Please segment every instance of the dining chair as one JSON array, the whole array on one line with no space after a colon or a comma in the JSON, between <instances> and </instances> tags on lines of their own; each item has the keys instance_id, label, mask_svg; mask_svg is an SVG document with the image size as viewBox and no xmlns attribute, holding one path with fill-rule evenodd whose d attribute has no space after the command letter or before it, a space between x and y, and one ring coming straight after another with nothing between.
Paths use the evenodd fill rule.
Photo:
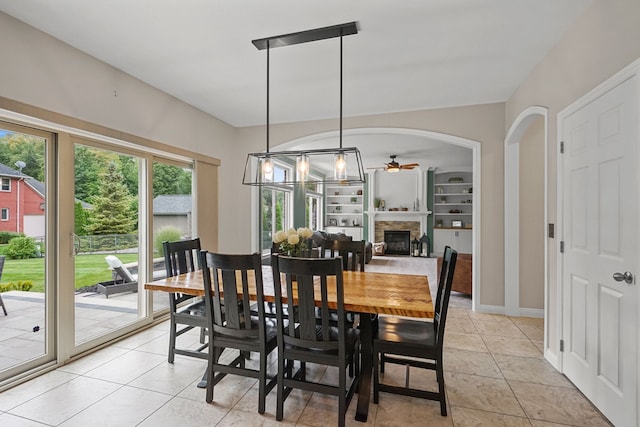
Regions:
<instances>
[{"instance_id":1,"label":"dining chair","mask_svg":"<svg viewBox=\"0 0 640 427\"><path fill-rule=\"evenodd\" d=\"M343 273L341 258L301 258L272 255L272 267L276 304L277 322L283 326L278 328L278 372L276 420L282 421L284 413L284 403L290 392L295 388L337 396L338 400L338 426L345 426L345 414L354 392L357 388L360 372L360 347L359 330L346 327L345 319ZM312 381L306 376L306 363L319 364L338 368L338 385ZM329 297L335 293L337 322L334 327L329 315ZM350 375L351 381L347 384L347 370L355 364L355 375ZM320 324L316 320L316 304L322 314ZM294 374L293 365L297 361L300 367ZM287 292L283 295L282 279ZM290 320L284 324L286 314Z\"/></svg>"},{"instance_id":2,"label":"dining chair","mask_svg":"<svg viewBox=\"0 0 640 427\"><path fill-rule=\"evenodd\" d=\"M277 378L274 374L270 379L267 372L267 357L277 346L277 329L275 320L266 318L265 311L261 257L259 253L240 255L229 255L202 251L201 258L205 296L207 327L210 346L208 360L206 402L210 403L213 399L215 385L228 374L239 375L258 379L259 387L259 397L258 412L262 415L265 411L266 395L275 387ZM238 356L226 365L220 362L220 355L226 349L239 350ZM245 360L250 351L259 354L259 366L257 370L246 366ZM255 286L258 316L252 316L250 290ZM249 271L253 271L254 281L250 280Z\"/></svg>"},{"instance_id":3,"label":"dining chair","mask_svg":"<svg viewBox=\"0 0 640 427\"><path fill-rule=\"evenodd\" d=\"M320 257L334 257L341 256L343 264L343 271L365 271L365 241L335 240L323 239L320 252Z\"/></svg>"},{"instance_id":4,"label":"dining chair","mask_svg":"<svg viewBox=\"0 0 640 427\"><path fill-rule=\"evenodd\" d=\"M208 353L203 351L209 346L205 341L205 335L204 331L207 325L206 321L204 300L200 298L193 302L193 295L177 293L170 293L170 328L168 362L173 364L176 354L206 359ZM169 242L163 242L163 249L165 261L166 276L171 277L181 274L196 271L199 267L198 257L201 247L199 238ZM176 348L177 337L196 327L200 327L200 346L195 349Z\"/></svg>"},{"instance_id":5,"label":"dining chair","mask_svg":"<svg viewBox=\"0 0 640 427\"><path fill-rule=\"evenodd\" d=\"M321 244L320 253L320 257L342 257L343 271L365 271L365 240L357 241L324 239ZM346 316L347 326L352 327L358 324L358 313L347 312ZM371 314L374 323L377 315ZM334 312L331 317L336 317Z\"/></svg>"},{"instance_id":6,"label":"dining chair","mask_svg":"<svg viewBox=\"0 0 640 427\"><path fill-rule=\"evenodd\" d=\"M427 399L439 401L442 416L447 416L444 378L443 371L443 347L446 317L457 256L457 252L446 245L445 249L434 309L434 317L433 322L395 317L379 317L378 322L378 330L373 342L374 368L374 403L378 404L380 391ZM438 387L438 392L422 390L410 387L409 374L410 367L435 370ZM406 366L404 387L387 384L380 382L380 374L384 372L384 363L398 364Z\"/></svg>"}]
</instances>

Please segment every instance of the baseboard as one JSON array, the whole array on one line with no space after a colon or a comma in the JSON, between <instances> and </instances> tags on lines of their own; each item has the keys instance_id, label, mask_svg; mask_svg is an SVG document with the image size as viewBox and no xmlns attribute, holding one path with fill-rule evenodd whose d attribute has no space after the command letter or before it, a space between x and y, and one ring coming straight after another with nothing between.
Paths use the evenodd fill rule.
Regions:
<instances>
[{"instance_id":1,"label":"baseboard","mask_svg":"<svg viewBox=\"0 0 640 427\"><path fill-rule=\"evenodd\" d=\"M544 309L522 308L519 309L520 313L521 318L522 317L543 318L544 318Z\"/></svg>"},{"instance_id":2,"label":"baseboard","mask_svg":"<svg viewBox=\"0 0 640 427\"><path fill-rule=\"evenodd\" d=\"M544 354L545 359L557 370L561 372L558 356L555 353L548 349L545 349Z\"/></svg>"},{"instance_id":3,"label":"baseboard","mask_svg":"<svg viewBox=\"0 0 640 427\"><path fill-rule=\"evenodd\" d=\"M503 306L488 305L480 304L477 308L476 312L482 313L493 314L500 314L505 315L505 307ZM519 317L523 317L544 318L544 309L519 308Z\"/></svg>"},{"instance_id":4,"label":"baseboard","mask_svg":"<svg viewBox=\"0 0 640 427\"><path fill-rule=\"evenodd\" d=\"M490 305L478 304L476 312L482 313L493 314L500 314L504 315L505 314L505 310L504 306L500 306Z\"/></svg>"}]
</instances>

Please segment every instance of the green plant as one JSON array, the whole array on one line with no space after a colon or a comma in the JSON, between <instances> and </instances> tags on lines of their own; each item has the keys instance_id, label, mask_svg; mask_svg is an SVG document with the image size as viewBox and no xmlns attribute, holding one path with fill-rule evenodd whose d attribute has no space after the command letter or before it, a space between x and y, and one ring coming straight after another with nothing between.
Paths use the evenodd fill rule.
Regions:
<instances>
[{"instance_id":1,"label":"green plant","mask_svg":"<svg viewBox=\"0 0 640 427\"><path fill-rule=\"evenodd\" d=\"M379 198L374 198L374 207L376 208L380 208L381 204L381 199Z\"/></svg>"},{"instance_id":2,"label":"green plant","mask_svg":"<svg viewBox=\"0 0 640 427\"><path fill-rule=\"evenodd\" d=\"M0 293L9 291L13 290L22 291L29 291L33 286L33 282L29 280L22 281L18 281L17 283L11 282L4 284L0 284Z\"/></svg>"},{"instance_id":3,"label":"green plant","mask_svg":"<svg viewBox=\"0 0 640 427\"><path fill-rule=\"evenodd\" d=\"M182 235L181 231L177 227L167 226L158 230L154 237L154 251L157 253L162 254L163 252L162 242L167 241L176 241L181 239Z\"/></svg>"},{"instance_id":4,"label":"green plant","mask_svg":"<svg viewBox=\"0 0 640 427\"><path fill-rule=\"evenodd\" d=\"M35 257L36 252L36 248L35 243L33 239L28 237L14 237L9 243L8 247L6 251L6 256L10 259L25 259Z\"/></svg>"},{"instance_id":5,"label":"green plant","mask_svg":"<svg viewBox=\"0 0 640 427\"><path fill-rule=\"evenodd\" d=\"M24 235L25 234L6 231L0 231L0 244L5 244L9 243L10 240L16 237L24 237Z\"/></svg>"}]
</instances>

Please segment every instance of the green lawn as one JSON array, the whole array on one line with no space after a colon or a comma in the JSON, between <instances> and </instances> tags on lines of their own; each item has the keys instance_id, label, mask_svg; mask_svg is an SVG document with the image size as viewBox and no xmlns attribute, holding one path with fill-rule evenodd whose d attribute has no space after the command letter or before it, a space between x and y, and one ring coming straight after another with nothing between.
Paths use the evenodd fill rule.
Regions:
<instances>
[{"instance_id":1,"label":"green lawn","mask_svg":"<svg viewBox=\"0 0 640 427\"><path fill-rule=\"evenodd\" d=\"M32 292L44 292L44 258L31 258L33 259L16 260L6 259L1 279L1 284L29 280L33 282ZM79 255L75 257L75 263L76 275L75 288L80 288L85 286L97 284L98 282L107 281L112 279L112 273L105 260L105 254L94 255ZM137 261L138 254L121 253L116 255L124 263L134 262Z\"/></svg>"}]
</instances>

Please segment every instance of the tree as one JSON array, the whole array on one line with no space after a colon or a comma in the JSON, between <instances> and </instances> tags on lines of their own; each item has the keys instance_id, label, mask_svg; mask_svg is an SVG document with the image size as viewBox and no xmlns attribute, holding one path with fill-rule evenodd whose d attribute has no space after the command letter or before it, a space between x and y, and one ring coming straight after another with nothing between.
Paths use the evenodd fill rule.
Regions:
<instances>
[{"instance_id":1,"label":"tree","mask_svg":"<svg viewBox=\"0 0 640 427\"><path fill-rule=\"evenodd\" d=\"M132 198L127 189L124 183L124 178L117 166L116 162L110 162L107 167L106 173L102 176L101 183L102 183L100 195L95 197L92 202L93 208L87 228L87 232L94 235L111 234L131 234L135 229L137 213L132 209Z\"/></svg>"},{"instance_id":2,"label":"tree","mask_svg":"<svg viewBox=\"0 0 640 427\"><path fill-rule=\"evenodd\" d=\"M10 133L0 138L0 163L4 164L14 169L18 169L15 164L17 160L23 162L27 165L22 169L22 173L43 182L44 180L44 170L45 140L42 138L20 133Z\"/></svg>"},{"instance_id":3,"label":"tree","mask_svg":"<svg viewBox=\"0 0 640 427\"><path fill-rule=\"evenodd\" d=\"M153 196L164 195L187 194L191 194L191 188L192 178L191 171L180 167L158 162L153 162Z\"/></svg>"},{"instance_id":4,"label":"tree","mask_svg":"<svg viewBox=\"0 0 640 427\"><path fill-rule=\"evenodd\" d=\"M75 145L75 197L80 200L87 202L91 202L93 198L100 194L100 182L99 178L101 173L104 173L104 166L94 150L88 147L80 145Z\"/></svg>"},{"instance_id":5,"label":"tree","mask_svg":"<svg viewBox=\"0 0 640 427\"><path fill-rule=\"evenodd\" d=\"M87 227L89 216L85 210L80 202L76 202L74 206L74 233L78 235L83 235L81 236L87 235Z\"/></svg>"}]
</instances>

